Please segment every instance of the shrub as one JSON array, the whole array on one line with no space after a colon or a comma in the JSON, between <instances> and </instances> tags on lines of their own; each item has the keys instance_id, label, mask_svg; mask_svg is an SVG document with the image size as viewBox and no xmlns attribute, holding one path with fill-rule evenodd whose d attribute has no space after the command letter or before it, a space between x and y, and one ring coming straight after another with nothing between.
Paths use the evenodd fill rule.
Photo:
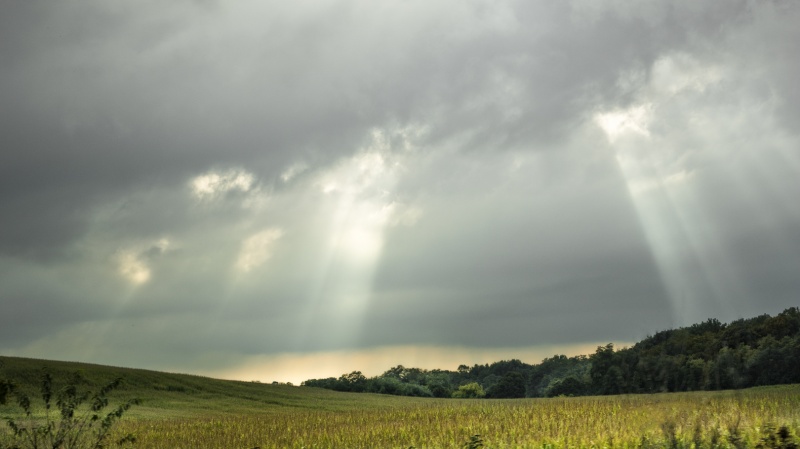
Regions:
<instances>
[{"instance_id":1,"label":"shrub","mask_svg":"<svg viewBox=\"0 0 800 449\"><path fill-rule=\"evenodd\" d=\"M465 385L460 386L452 395L453 398L482 398L485 396L485 392L481 386L477 382L473 382Z\"/></svg>"},{"instance_id":2,"label":"shrub","mask_svg":"<svg viewBox=\"0 0 800 449\"><path fill-rule=\"evenodd\" d=\"M11 380L0 381L0 404L4 404L11 398L15 398L17 404L22 410L23 419L6 418L7 424L11 431L11 440L7 449L41 449L45 448L74 449L100 449L105 447L113 426L131 406L140 403L135 399L125 402L108 412L104 412L109 405L108 394L119 387L122 381L118 378L101 388L95 393L88 391L78 391L76 378L58 390L54 389L52 376L45 371L41 376L40 390L44 411L43 418L37 413L29 396L17 390ZM128 433L116 442L120 444L133 443L136 437ZM58 410L59 416L54 418L52 410L55 406ZM0 441L0 449L6 448Z\"/></svg>"}]
</instances>

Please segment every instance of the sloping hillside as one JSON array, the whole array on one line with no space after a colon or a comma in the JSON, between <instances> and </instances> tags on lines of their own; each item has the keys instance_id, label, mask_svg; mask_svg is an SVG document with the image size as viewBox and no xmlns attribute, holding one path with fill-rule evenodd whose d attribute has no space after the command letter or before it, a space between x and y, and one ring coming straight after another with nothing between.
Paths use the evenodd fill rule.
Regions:
<instances>
[{"instance_id":1,"label":"sloping hillside","mask_svg":"<svg viewBox=\"0 0 800 449\"><path fill-rule=\"evenodd\" d=\"M207 417L210 413L229 414L278 411L285 412L289 409L339 410L361 409L406 404L415 400L411 398L400 398L372 395L356 395L309 387L300 387L214 379L200 376L159 372L147 370L114 367L82 363L43 360L0 356L0 379L11 379L19 389L36 398L39 383L44 369L51 373L58 387L73 379L80 389L94 390L117 378L123 378L123 386L109 395L112 400L126 400L137 397L143 402L131 410L128 415L141 417L173 415L177 417L187 417L201 414ZM14 411L13 403L0 407L0 415Z\"/></svg>"}]
</instances>

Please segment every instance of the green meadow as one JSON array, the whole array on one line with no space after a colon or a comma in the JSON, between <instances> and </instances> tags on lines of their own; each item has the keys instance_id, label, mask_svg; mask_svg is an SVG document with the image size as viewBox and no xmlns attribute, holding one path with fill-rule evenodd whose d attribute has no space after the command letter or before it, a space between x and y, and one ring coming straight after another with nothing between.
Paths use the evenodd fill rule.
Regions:
<instances>
[{"instance_id":1,"label":"green meadow","mask_svg":"<svg viewBox=\"0 0 800 449\"><path fill-rule=\"evenodd\" d=\"M536 399L433 399L336 392L317 388L218 380L205 377L75 363L1 357L0 379L12 379L20 390L35 396L43 367L54 376L57 385L74 375L80 388L94 388L121 376L125 383L110 395L112 402L138 398L142 402L128 411L114 429L117 434L133 433L137 439L134 448L375 448L446 448L475 447L500 448L602 447L635 448L793 448L800 430L800 384L731 391ZM0 417L19 417L19 408L11 401L0 408ZM0 439L7 438L8 430L3 428Z\"/></svg>"}]
</instances>

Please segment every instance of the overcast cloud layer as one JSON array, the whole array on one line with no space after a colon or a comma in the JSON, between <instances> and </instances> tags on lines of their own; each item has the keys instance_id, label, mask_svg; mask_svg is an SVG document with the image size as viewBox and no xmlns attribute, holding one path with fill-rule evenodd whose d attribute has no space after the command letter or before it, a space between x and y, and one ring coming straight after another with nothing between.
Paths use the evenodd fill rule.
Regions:
<instances>
[{"instance_id":1,"label":"overcast cloud layer","mask_svg":"<svg viewBox=\"0 0 800 449\"><path fill-rule=\"evenodd\" d=\"M258 362L264 379L271 379L269 360L330 360L313 354L362 354L361 364L390 349L491 354L510 356L537 348L584 348L603 341L635 341L655 331L715 317L724 321L796 307L800 290L800 59L800 6L793 2L599 1L511 1L127 2L78 1L66 2L5 2L0 19L0 353L195 372L229 372Z\"/></svg>"}]
</instances>

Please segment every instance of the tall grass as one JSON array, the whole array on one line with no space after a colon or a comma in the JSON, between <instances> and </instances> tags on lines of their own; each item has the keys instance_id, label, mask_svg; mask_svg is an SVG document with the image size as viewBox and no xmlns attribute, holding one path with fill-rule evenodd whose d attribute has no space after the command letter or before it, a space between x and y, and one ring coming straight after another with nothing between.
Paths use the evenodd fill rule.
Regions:
<instances>
[{"instance_id":1,"label":"tall grass","mask_svg":"<svg viewBox=\"0 0 800 449\"><path fill-rule=\"evenodd\" d=\"M145 420L123 423L118 430L137 434L139 448L331 448L337 447L356 448L392 447L403 448L443 448L462 447L469 443L471 436L478 435L485 447L496 448L652 448L723 448L756 447L781 426L786 426L791 435L796 435L800 424L800 386L790 386L727 392L514 400L428 400L385 409L267 413L187 419Z\"/></svg>"}]
</instances>

